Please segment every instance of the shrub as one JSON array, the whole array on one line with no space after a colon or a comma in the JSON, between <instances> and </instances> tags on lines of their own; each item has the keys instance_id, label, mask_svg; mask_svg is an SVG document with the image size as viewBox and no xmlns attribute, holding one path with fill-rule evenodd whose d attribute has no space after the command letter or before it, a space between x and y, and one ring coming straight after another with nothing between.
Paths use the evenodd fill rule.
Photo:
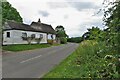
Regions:
<instances>
[{"instance_id":1,"label":"shrub","mask_svg":"<svg viewBox=\"0 0 120 80\"><path fill-rule=\"evenodd\" d=\"M65 37L61 37L60 40L61 45L62 44L66 44L67 43L67 39Z\"/></svg>"}]
</instances>

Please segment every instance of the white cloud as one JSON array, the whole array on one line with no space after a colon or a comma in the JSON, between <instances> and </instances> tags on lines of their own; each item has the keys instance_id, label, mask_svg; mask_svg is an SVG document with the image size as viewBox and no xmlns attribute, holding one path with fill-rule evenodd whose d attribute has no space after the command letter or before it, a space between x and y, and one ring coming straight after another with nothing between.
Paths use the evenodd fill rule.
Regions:
<instances>
[{"instance_id":1,"label":"white cloud","mask_svg":"<svg viewBox=\"0 0 120 80\"><path fill-rule=\"evenodd\" d=\"M49 24L51 24L53 27L54 28L58 25L62 25L64 26L67 33L70 37L79 36L81 36L87 29L93 25L99 26L100 25L101 27L102 21L102 14L93 16L93 14L97 12L101 7L102 3L103 0L50 0L32 0L8 0L13 6L14 7L19 11L24 21L24 23L30 24L33 21L37 21L39 17L41 20L41 22ZM89 7L86 6L88 5L83 5L83 3L86 4L90 3ZM75 3L77 3L77 6L75 6ZM74 7L73 5L74 2ZM81 9L83 10L78 10ZM70 4L71 3L73 4Z\"/></svg>"}]
</instances>

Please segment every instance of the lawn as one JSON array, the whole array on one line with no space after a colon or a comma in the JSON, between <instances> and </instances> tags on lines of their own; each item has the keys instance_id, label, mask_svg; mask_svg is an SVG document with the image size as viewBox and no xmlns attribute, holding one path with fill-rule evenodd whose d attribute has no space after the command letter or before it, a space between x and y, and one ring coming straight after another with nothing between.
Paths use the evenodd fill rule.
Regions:
<instances>
[{"instance_id":1,"label":"lawn","mask_svg":"<svg viewBox=\"0 0 120 80\"><path fill-rule=\"evenodd\" d=\"M52 70L42 77L45 78L105 78L103 77L112 78L118 78L118 74L119 73L115 72L115 67L116 66L112 65L112 61L114 61L114 57L113 59L109 58L109 60L104 58L107 53L108 55L107 50L105 52L105 47L103 43L98 43L95 41L85 41L81 43L80 44L80 45L76 51L68 57Z\"/></svg>"},{"instance_id":2,"label":"lawn","mask_svg":"<svg viewBox=\"0 0 120 80\"><path fill-rule=\"evenodd\" d=\"M30 50L40 48L44 48L52 46L53 45L47 44L30 44L32 45L24 44L18 44L16 45L10 45L2 46L2 49L8 51L15 51L13 52L19 51Z\"/></svg>"}]
</instances>

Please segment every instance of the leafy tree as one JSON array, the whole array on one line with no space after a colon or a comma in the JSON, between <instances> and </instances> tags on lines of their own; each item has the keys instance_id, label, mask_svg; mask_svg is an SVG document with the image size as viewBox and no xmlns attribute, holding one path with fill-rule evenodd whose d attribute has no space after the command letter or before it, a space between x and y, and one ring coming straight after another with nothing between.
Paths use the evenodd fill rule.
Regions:
<instances>
[{"instance_id":1,"label":"leafy tree","mask_svg":"<svg viewBox=\"0 0 120 80\"><path fill-rule=\"evenodd\" d=\"M23 22L21 17L18 11L13 7L12 6L9 2L5 1L7 2L2 2L2 23L5 24L3 23L7 20L13 20L17 22Z\"/></svg>"},{"instance_id":2,"label":"leafy tree","mask_svg":"<svg viewBox=\"0 0 120 80\"><path fill-rule=\"evenodd\" d=\"M102 37L103 33L104 32L97 27L93 27L90 29L91 28L87 29L89 31L85 33L84 33L82 37L84 41L85 40L89 40L87 39L92 40L99 40L97 41L104 39Z\"/></svg>"},{"instance_id":3,"label":"leafy tree","mask_svg":"<svg viewBox=\"0 0 120 80\"><path fill-rule=\"evenodd\" d=\"M88 40L90 35L90 32L85 32L82 36L82 40Z\"/></svg>"},{"instance_id":4,"label":"leafy tree","mask_svg":"<svg viewBox=\"0 0 120 80\"><path fill-rule=\"evenodd\" d=\"M61 40L59 41L64 44L65 43L67 42L66 36L67 37L69 36L67 35L63 26L60 25L55 28L57 40Z\"/></svg>"},{"instance_id":5,"label":"leafy tree","mask_svg":"<svg viewBox=\"0 0 120 80\"><path fill-rule=\"evenodd\" d=\"M67 35L63 26L60 25L55 28L56 34L56 35L58 38L61 37L67 37Z\"/></svg>"}]
</instances>

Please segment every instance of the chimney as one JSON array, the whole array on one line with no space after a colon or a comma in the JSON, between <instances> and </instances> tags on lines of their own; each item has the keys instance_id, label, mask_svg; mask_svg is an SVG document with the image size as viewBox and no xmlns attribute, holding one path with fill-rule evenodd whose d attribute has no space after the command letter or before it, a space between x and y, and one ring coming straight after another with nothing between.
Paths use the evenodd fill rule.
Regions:
<instances>
[{"instance_id":1,"label":"chimney","mask_svg":"<svg viewBox=\"0 0 120 80\"><path fill-rule=\"evenodd\" d=\"M41 23L40 17L38 20L38 23Z\"/></svg>"}]
</instances>

